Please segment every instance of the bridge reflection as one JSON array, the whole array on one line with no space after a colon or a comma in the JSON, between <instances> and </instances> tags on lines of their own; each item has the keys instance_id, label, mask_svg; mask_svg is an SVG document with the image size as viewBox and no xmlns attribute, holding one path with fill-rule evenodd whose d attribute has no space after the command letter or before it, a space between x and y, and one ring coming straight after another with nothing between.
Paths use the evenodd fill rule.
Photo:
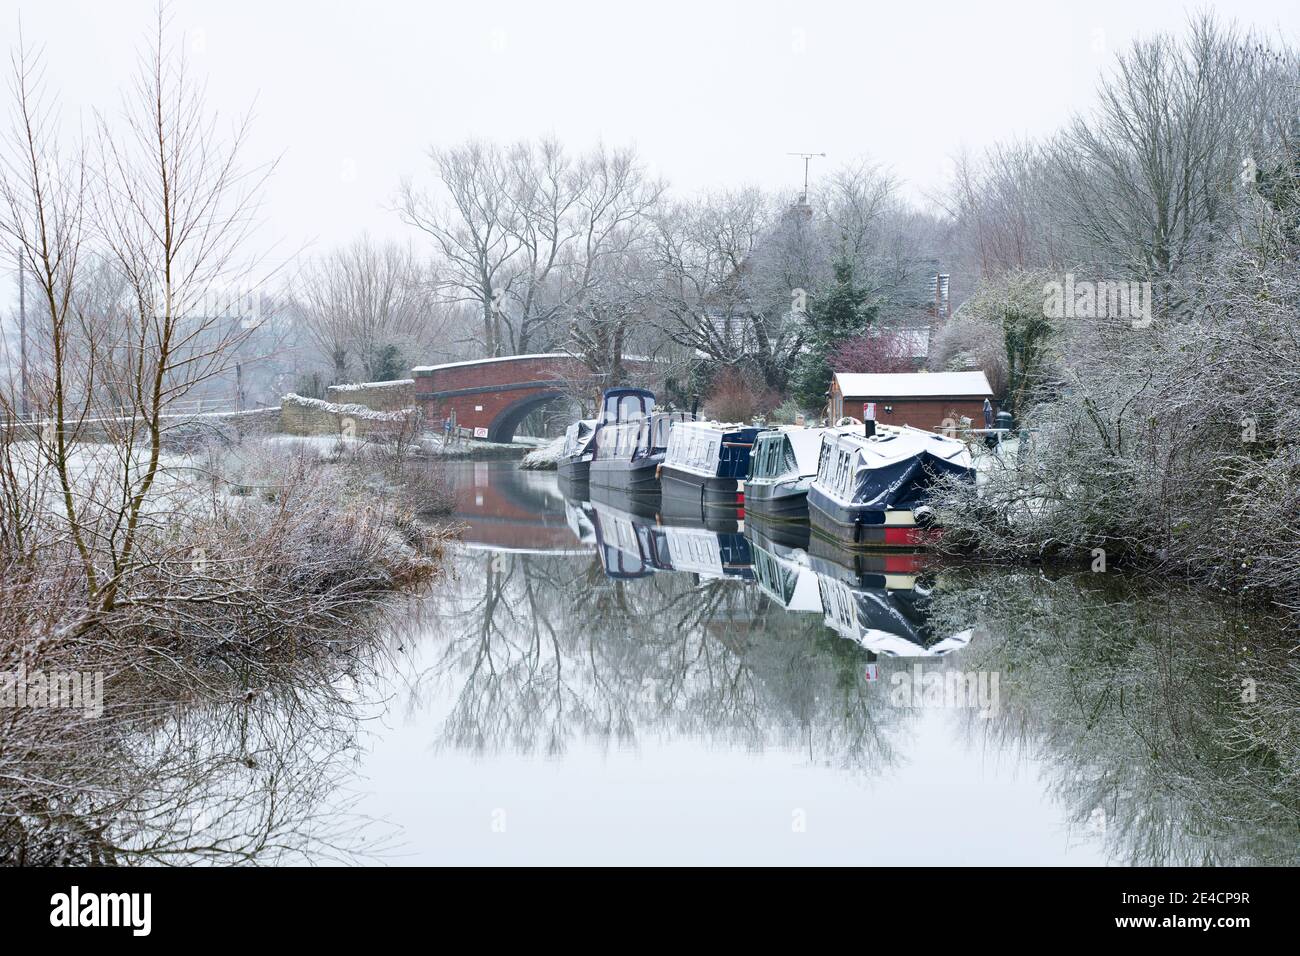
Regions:
<instances>
[{"instance_id":1,"label":"bridge reflection","mask_svg":"<svg viewBox=\"0 0 1300 956\"><path fill-rule=\"evenodd\" d=\"M463 528L462 541L471 548L548 553L588 550L571 526L565 499L557 486L554 473L524 470L507 461L451 462L446 466L455 501L452 519Z\"/></svg>"}]
</instances>

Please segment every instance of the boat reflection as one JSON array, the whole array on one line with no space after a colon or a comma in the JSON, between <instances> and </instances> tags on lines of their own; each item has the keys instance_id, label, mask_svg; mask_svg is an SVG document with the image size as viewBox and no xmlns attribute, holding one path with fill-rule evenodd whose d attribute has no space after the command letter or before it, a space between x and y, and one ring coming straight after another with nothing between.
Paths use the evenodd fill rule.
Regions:
<instances>
[{"instance_id":1,"label":"boat reflection","mask_svg":"<svg viewBox=\"0 0 1300 956\"><path fill-rule=\"evenodd\" d=\"M743 532L743 523L738 512L722 513L704 521L692 521L659 511L661 504L603 489L595 489L590 500L597 550L606 574L613 578L637 577L656 572L674 572L694 574L701 580L731 578L749 580L753 577L751 547Z\"/></svg>"},{"instance_id":2,"label":"boat reflection","mask_svg":"<svg viewBox=\"0 0 1300 956\"><path fill-rule=\"evenodd\" d=\"M845 553L820 538L803 541L796 527L729 515L725 525L664 515L651 504L572 498L557 509L568 539L565 551L540 555L517 546L496 554L480 547L457 556L458 570L441 584L427 640L420 645L418 692L434 725L435 758L428 758L428 734L413 733L411 766L437 758L450 748L513 767L518 754L560 758L579 744L643 753L649 761L697 759L689 745L766 762L778 749L798 758L800 779L812 779L810 768L829 766L882 795L875 806L899 807L896 827L921 840L932 830L931 806L904 784L915 767L921 783L985 786L986 760L1008 761L1012 775L992 793L1015 796L1015 813L1044 788L1053 808L1043 818L1075 843L1097 843L1107 860L1129 864L1296 863L1295 773L1278 759L1261 771L1259 754L1295 754L1297 704L1294 656L1274 623L1242 606L1209 599L1195 589L1091 572L1045 573L939 563L913 554ZM999 677L997 710L920 699L899 693L934 675ZM572 792L592 787L590 759L552 764ZM727 784L710 797L720 803L753 793ZM1241 700L1241 678L1259 682L1258 703ZM456 476L470 484L476 473L469 465Z\"/></svg>"},{"instance_id":3,"label":"boat reflection","mask_svg":"<svg viewBox=\"0 0 1300 956\"><path fill-rule=\"evenodd\" d=\"M657 573L687 573L702 581L722 579L753 581L761 592L787 612L822 615L824 625L839 636L857 643L873 657L940 657L966 645L973 634L969 629L950 634L937 633L927 622L933 582L923 574L926 557L920 554L837 552L831 543L802 534L789 522L746 522L739 510L694 520L661 510L663 504L597 490L589 503L596 547L605 575L614 580L642 577Z\"/></svg>"},{"instance_id":4,"label":"boat reflection","mask_svg":"<svg viewBox=\"0 0 1300 956\"><path fill-rule=\"evenodd\" d=\"M837 552L825 540L814 538L811 552L771 537L771 524L751 524L746 528L752 540L758 586L773 600L789 611L822 613L825 625L842 637L854 641L873 655L899 657L939 657L968 644L973 632L968 629L949 635L937 634L928 621L933 586L932 577L923 574L927 558L920 554Z\"/></svg>"}]
</instances>

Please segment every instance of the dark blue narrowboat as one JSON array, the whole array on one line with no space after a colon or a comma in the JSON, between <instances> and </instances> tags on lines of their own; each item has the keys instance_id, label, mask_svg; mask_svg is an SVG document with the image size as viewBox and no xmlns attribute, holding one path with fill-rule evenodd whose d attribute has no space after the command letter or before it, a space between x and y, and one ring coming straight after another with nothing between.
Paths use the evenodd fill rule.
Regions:
<instances>
[{"instance_id":1,"label":"dark blue narrowboat","mask_svg":"<svg viewBox=\"0 0 1300 956\"><path fill-rule=\"evenodd\" d=\"M905 426L878 426L868 421L863 430L834 429L823 437L817 474L806 493L812 529L847 548L923 547L934 542L938 533L931 508L927 503L931 486L943 475L974 482L975 474L970 451L964 441Z\"/></svg>"}]
</instances>

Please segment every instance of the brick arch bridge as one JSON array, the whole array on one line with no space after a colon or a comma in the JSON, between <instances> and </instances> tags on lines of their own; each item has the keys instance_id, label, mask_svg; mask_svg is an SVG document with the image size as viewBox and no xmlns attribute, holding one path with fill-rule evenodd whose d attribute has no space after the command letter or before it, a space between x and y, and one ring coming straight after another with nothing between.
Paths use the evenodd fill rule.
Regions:
<instances>
[{"instance_id":1,"label":"brick arch bridge","mask_svg":"<svg viewBox=\"0 0 1300 956\"><path fill-rule=\"evenodd\" d=\"M473 429L476 435L495 442L510 442L518 426L529 413L549 403L570 399L575 387L582 388L588 381L594 396L600 385L580 362L565 353L546 353L474 360L414 368L415 399L422 406L427 424L437 431L444 420L454 412L458 427ZM625 360L624 366L634 380L648 373L652 363L646 360Z\"/></svg>"}]
</instances>

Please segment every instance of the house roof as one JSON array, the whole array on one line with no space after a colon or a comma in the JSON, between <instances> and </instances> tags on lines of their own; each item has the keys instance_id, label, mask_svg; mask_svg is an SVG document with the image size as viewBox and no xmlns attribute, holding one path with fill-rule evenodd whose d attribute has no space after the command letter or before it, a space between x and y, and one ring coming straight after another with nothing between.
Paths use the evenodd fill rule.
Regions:
<instances>
[{"instance_id":1,"label":"house roof","mask_svg":"<svg viewBox=\"0 0 1300 956\"><path fill-rule=\"evenodd\" d=\"M992 391L984 373L980 371L966 372L872 373L835 373L835 380L841 395L847 398L913 398L969 396L979 398L992 397Z\"/></svg>"}]
</instances>

